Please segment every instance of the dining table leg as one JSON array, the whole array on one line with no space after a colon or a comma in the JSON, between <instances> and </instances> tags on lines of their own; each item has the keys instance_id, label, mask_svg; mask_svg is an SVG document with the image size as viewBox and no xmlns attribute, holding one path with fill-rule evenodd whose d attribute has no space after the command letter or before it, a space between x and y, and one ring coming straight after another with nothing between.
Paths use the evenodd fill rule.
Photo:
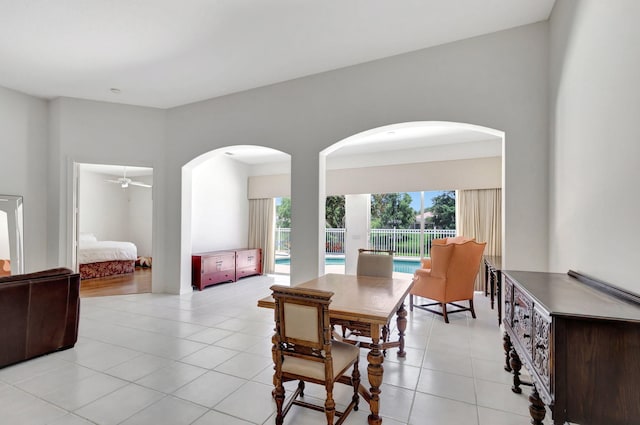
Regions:
<instances>
[{"instance_id":1,"label":"dining table leg","mask_svg":"<svg viewBox=\"0 0 640 425\"><path fill-rule=\"evenodd\" d=\"M406 352L404 351L405 343L404 339L407 322L406 315L407 317L407 312L403 303L397 311L397 326L399 334L399 349L397 355L402 358L406 357Z\"/></svg>"},{"instance_id":2,"label":"dining table leg","mask_svg":"<svg viewBox=\"0 0 640 425\"><path fill-rule=\"evenodd\" d=\"M371 334L372 342L370 351L367 356L368 362L367 373L368 371L368 379L371 386L369 391L370 395L369 405L371 413L368 417L368 421L369 425L379 425L382 423L382 419L379 415L379 403L381 390L380 389L383 377L383 368L382 364L384 358L380 349L380 326L372 325Z\"/></svg>"}]
</instances>

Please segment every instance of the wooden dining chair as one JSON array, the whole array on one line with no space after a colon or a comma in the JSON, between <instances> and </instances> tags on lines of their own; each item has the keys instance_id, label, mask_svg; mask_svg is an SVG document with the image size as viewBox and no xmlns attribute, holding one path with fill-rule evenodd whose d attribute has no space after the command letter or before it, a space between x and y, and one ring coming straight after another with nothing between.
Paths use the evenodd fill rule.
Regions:
<instances>
[{"instance_id":1,"label":"wooden dining chair","mask_svg":"<svg viewBox=\"0 0 640 425\"><path fill-rule=\"evenodd\" d=\"M338 418L335 425L342 424L351 410L358 410L360 378L358 367L359 349L353 345L332 340L328 307L334 292L275 285L271 287L275 305L275 331L272 350L275 371L273 379L274 385L274 396L277 407L276 425L281 425L292 404L325 412L327 425L334 425L334 419ZM336 411L333 396L333 389L336 382L353 386L353 397L343 412ZM325 386L326 399L323 407L303 400L304 396L305 381ZM285 395L284 382L298 379L299 383L293 395L285 405ZM351 377L346 373L353 366Z\"/></svg>"},{"instance_id":2,"label":"wooden dining chair","mask_svg":"<svg viewBox=\"0 0 640 425\"><path fill-rule=\"evenodd\" d=\"M393 250L359 249L358 251L357 276L381 277L393 278ZM370 326L346 320L334 320L332 325L341 325L343 341L356 344L364 348L370 348L370 342L360 338L371 338ZM388 322L382 329L382 343L388 342L390 326ZM386 356L386 350L382 351Z\"/></svg>"}]
</instances>

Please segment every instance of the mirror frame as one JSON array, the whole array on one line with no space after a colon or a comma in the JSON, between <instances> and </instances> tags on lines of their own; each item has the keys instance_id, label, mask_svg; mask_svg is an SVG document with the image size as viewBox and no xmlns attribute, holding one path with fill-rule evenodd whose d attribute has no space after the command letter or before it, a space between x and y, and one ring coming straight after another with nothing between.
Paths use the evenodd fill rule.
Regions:
<instances>
[{"instance_id":1,"label":"mirror frame","mask_svg":"<svg viewBox=\"0 0 640 425\"><path fill-rule=\"evenodd\" d=\"M9 240L9 244L11 267L11 274L24 274L23 232L23 209L22 196L4 195L0 195L0 211L4 211L7 215L7 223Z\"/></svg>"}]
</instances>

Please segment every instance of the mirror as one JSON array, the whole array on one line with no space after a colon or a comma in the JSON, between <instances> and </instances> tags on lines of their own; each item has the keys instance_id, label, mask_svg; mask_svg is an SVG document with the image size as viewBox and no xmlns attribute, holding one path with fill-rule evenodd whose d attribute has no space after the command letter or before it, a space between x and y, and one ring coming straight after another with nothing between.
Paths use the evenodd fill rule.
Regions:
<instances>
[{"instance_id":1,"label":"mirror","mask_svg":"<svg viewBox=\"0 0 640 425\"><path fill-rule=\"evenodd\" d=\"M23 219L22 196L0 195L0 276L19 274L24 273L23 254Z\"/></svg>"}]
</instances>

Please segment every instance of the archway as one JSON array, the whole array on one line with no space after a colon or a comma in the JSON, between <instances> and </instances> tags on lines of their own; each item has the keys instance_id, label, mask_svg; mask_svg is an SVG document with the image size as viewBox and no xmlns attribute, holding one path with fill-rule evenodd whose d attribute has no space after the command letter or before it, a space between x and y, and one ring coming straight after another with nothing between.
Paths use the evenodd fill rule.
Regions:
<instances>
[{"instance_id":1,"label":"archway","mask_svg":"<svg viewBox=\"0 0 640 425\"><path fill-rule=\"evenodd\" d=\"M491 128L465 123L434 121L400 123L374 128L346 138L333 144L321 152L320 159L326 169L323 185L326 195L351 195L411 191L473 189L504 186L504 132ZM361 210L356 214L351 211L351 223L366 223L366 225L357 225L355 231L348 231L345 238L346 272L354 271L357 248L368 243L369 235L367 204L362 197L354 203ZM504 198L501 204L501 227L504 227ZM504 247L504 231L498 246ZM324 210L319 215L324 217Z\"/></svg>"},{"instance_id":2,"label":"archway","mask_svg":"<svg viewBox=\"0 0 640 425\"><path fill-rule=\"evenodd\" d=\"M236 145L216 149L205 153L193 159L182 167L182 197L181 204L182 212L181 235L181 293L191 291L191 256L194 252L217 251L246 247L248 243L249 233L248 225L250 200L275 198L282 196L290 196L290 155L274 149L252 145Z\"/></svg>"}]
</instances>

